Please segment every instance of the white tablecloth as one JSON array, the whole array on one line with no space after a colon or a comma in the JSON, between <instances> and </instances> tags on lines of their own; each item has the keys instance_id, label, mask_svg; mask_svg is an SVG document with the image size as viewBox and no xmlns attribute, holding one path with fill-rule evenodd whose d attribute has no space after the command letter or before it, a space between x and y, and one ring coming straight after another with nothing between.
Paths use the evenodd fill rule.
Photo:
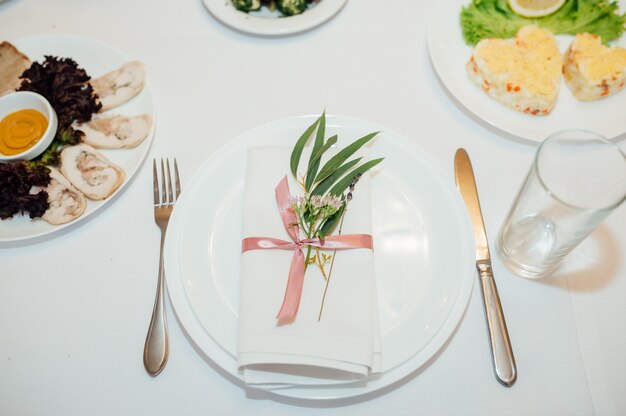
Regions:
<instances>
[{"instance_id":1,"label":"white tablecloth","mask_svg":"<svg viewBox=\"0 0 626 416\"><path fill-rule=\"evenodd\" d=\"M168 303L170 330L170 361L161 375L153 379L145 373L141 359L144 339L152 307L157 270L159 232L152 217L151 172L147 163L126 191L109 207L77 228L49 240L21 246L0 248L0 415L165 415L174 414L339 415L457 415L626 415L626 315L623 308L626 297L626 208L621 207L572 255L559 275L537 283L514 277L495 259L494 268L518 365L519 379L509 390L496 382L491 364L479 288L476 284L465 315L451 339L429 364L397 384L371 396L324 404L249 395L192 347ZM158 128L149 157L177 156L184 184L212 152L244 131L271 120L322 111L365 119L387 126L413 139L440 163L453 183L452 158L457 147L465 147L472 157L491 244L532 158L535 147L513 141L484 126L457 106L439 83L429 60L426 44L427 19L435 2L351 0L333 20L304 34L276 39L247 36L225 27L207 12L200 0L182 2L141 0L71 1L6 0L0 3L0 38L10 40L35 34L56 33L84 35L109 43L144 62L157 108Z\"/></svg>"}]
</instances>

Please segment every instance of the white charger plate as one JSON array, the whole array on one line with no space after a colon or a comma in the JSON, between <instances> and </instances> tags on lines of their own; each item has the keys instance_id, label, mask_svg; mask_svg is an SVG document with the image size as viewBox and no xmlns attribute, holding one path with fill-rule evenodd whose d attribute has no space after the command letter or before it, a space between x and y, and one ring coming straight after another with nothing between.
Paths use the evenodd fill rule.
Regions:
<instances>
[{"instance_id":1,"label":"white charger plate","mask_svg":"<svg viewBox=\"0 0 626 416\"><path fill-rule=\"evenodd\" d=\"M286 35L301 32L317 26L332 18L345 4L347 0L322 0L310 7L300 15L292 16L281 16L278 11L273 13L265 11L246 13L237 10L232 4L232 0L203 0L206 7L215 17L227 25L240 31L252 34L269 36Z\"/></svg>"},{"instance_id":2,"label":"white charger plate","mask_svg":"<svg viewBox=\"0 0 626 416\"><path fill-rule=\"evenodd\" d=\"M129 116L148 114L154 119L152 129L147 138L137 147L128 149L97 149L114 163L121 167L125 171L126 177L123 183L111 196L101 201L88 200L86 210L80 217L69 223L58 225L52 225L41 219L32 220L26 215L17 215L11 219L0 221L0 243L21 241L45 236L62 230L68 227L73 227L110 203L121 192L126 188L146 157L154 135L155 121L155 115L151 92L146 84L141 93L128 102L103 114L121 114ZM11 42L33 62L42 62L45 55L52 55L60 57L68 57L74 59L80 67L84 68L89 76L95 78L117 68L132 59L122 52L107 44L88 38L65 35L42 35L24 38Z\"/></svg>"},{"instance_id":3,"label":"white charger plate","mask_svg":"<svg viewBox=\"0 0 626 416\"><path fill-rule=\"evenodd\" d=\"M344 385L340 387L299 387L273 391L278 395L307 399L337 399L365 394L389 385L414 371L432 358L454 331L462 316L469 299L475 274L474 261L474 241L465 207L450 180L427 154L405 138L381 126L365 121L342 117L327 117L327 135L339 134L339 146L373 131L382 131L370 150L371 157L385 156L382 167L372 174L373 233L376 247L375 256L382 336L383 372L368 379L367 383ZM183 327L200 350L228 373L242 381L236 358L242 203L246 161L246 149L250 146L279 145L291 147L315 116L288 119L261 126L228 143L205 162L183 191L169 223L165 246L166 281L171 301Z\"/></svg>"},{"instance_id":4,"label":"white charger plate","mask_svg":"<svg viewBox=\"0 0 626 416\"><path fill-rule=\"evenodd\" d=\"M546 116L533 116L521 113L504 106L484 93L479 87L472 83L466 72L465 66L471 55L472 47L464 43L460 21L461 8L472 0L453 0L448 2L439 2L431 18L428 33L428 42L431 61L441 81L458 102L476 116L493 127L531 143L540 143L552 133L568 128L576 128L594 131L610 139L614 139L626 133L626 117L622 116L626 101L626 92L621 92L602 100L587 102L578 101L562 79L558 99L552 112ZM557 37L561 52L565 52L574 36L561 35ZM613 44L626 47L626 34ZM621 14L626 10L626 1L619 0Z\"/></svg>"}]
</instances>

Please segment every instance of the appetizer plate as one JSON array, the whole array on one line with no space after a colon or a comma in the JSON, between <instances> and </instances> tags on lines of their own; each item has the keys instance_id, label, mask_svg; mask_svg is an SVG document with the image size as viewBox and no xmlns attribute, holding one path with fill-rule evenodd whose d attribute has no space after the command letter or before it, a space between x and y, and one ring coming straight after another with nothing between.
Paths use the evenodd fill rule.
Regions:
<instances>
[{"instance_id":1,"label":"appetizer plate","mask_svg":"<svg viewBox=\"0 0 626 416\"><path fill-rule=\"evenodd\" d=\"M531 143L539 143L552 133L568 128L577 128L595 131L610 139L614 139L626 132L626 117L621 116L626 105L626 90L602 100L587 102L577 100L562 79L558 99L552 112L546 116L532 116L518 112L503 105L487 95L468 78L465 66L471 55L472 47L466 44L462 36L460 21L460 12L462 7L469 4L471 0L453 0L449 2L441 2L435 7L428 31L428 42L431 61L441 81L458 102L477 117L493 127ZM565 52L574 36L561 35L557 37L561 52ZM626 34L613 44L626 47ZM626 10L626 1L619 1L621 13Z\"/></svg>"},{"instance_id":2,"label":"appetizer plate","mask_svg":"<svg viewBox=\"0 0 626 416\"><path fill-rule=\"evenodd\" d=\"M343 117L327 117L327 136L338 134L347 143L372 131L382 131L370 149L372 157L385 156L382 167L372 172L372 215L383 352L383 372L368 378L367 382L328 387L296 387L272 391L277 395L308 399L336 399L366 394L394 383L417 369L433 357L451 335L462 317L470 295L474 279L473 238L466 211L453 184L427 154L404 137L369 122ZM230 142L209 158L190 181L177 204L169 224L165 248L166 279L171 301L183 327L202 352L236 379L243 380L236 363L242 203L246 163L246 149L251 146L277 145L289 147L316 118L308 116L278 121L257 128Z\"/></svg>"},{"instance_id":3,"label":"appetizer plate","mask_svg":"<svg viewBox=\"0 0 626 416\"><path fill-rule=\"evenodd\" d=\"M155 116L151 93L146 85L141 93L127 103L110 111L110 113L129 115L150 114L154 120L152 130L146 139L137 147L128 149L116 149L112 150L98 149L105 156L124 170L126 175L124 183L118 188L114 194L101 201L88 200L85 212L75 220L61 225L52 225L41 219L32 220L26 215L18 215L11 219L0 221L0 242L11 242L35 238L58 232L68 227L75 225L109 204L130 182L146 156L154 134ZM114 69L133 59L111 46L89 38L61 35L43 35L25 38L11 42L32 61L42 61L45 55L51 55L73 58L93 79Z\"/></svg>"},{"instance_id":4,"label":"appetizer plate","mask_svg":"<svg viewBox=\"0 0 626 416\"><path fill-rule=\"evenodd\" d=\"M231 0L203 0L206 7L214 16L225 24L233 28L247 33L267 36L286 35L304 31L320 25L331 18L341 10L347 0L322 0L318 3L313 5L300 15L292 16L283 16L278 12L270 12L264 11L245 13L238 10L233 6Z\"/></svg>"}]
</instances>

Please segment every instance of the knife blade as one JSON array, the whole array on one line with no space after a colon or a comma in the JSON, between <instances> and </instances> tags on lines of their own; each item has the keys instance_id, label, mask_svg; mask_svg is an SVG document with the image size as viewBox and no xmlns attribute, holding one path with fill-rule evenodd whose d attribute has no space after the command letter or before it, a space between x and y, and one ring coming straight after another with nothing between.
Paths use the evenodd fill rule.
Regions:
<instances>
[{"instance_id":1,"label":"knife blade","mask_svg":"<svg viewBox=\"0 0 626 416\"><path fill-rule=\"evenodd\" d=\"M483 220L473 169L467 152L462 148L457 150L454 161L456 185L465 203L469 214L476 243L476 265L481 285L481 291L491 349L492 360L496 377L501 384L508 387L512 386L517 378L517 369L499 296L491 265L491 260L486 232Z\"/></svg>"}]
</instances>

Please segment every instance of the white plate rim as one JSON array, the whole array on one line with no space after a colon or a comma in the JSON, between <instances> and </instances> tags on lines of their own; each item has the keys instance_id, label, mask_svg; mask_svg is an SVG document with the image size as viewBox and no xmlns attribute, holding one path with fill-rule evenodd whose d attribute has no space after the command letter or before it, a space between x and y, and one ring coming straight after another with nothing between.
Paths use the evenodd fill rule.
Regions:
<instances>
[{"instance_id":1,"label":"white plate rim","mask_svg":"<svg viewBox=\"0 0 626 416\"><path fill-rule=\"evenodd\" d=\"M48 229L40 232L18 237L4 237L0 234L0 244L27 242L31 240L37 240L43 237L53 236L69 228L74 229L81 224L115 200L131 183L147 156L153 140L156 126L156 110L152 95L147 80L140 95L150 103L150 111L153 121L152 129L144 141L135 148L125 149L116 149L117 151L136 152L140 155L136 163L130 171L125 170L126 177L121 186L111 195L103 201L95 201L87 200L88 206L92 205L93 209L85 212L79 217L68 223L57 225L49 225ZM82 36L66 34L45 34L28 36L11 41L18 49L22 50L22 44L36 43L42 40L51 41L61 44L69 42L83 42L88 46L94 46L105 49L128 61L133 60L125 53L111 45L96 39ZM115 113L117 109L112 109L110 113ZM80 60L76 59L77 63L81 66ZM110 150L106 156L110 158ZM23 51L27 56L29 51ZM106 71L117 69L113 67ZM40 219L36 221L44 221Z\"/></svg>"},{"instance_id":2,"label":"white plate rim","mask_svg":"<svg viewBox=\"0 0 626 416\"><path fill-rule=\"evenodd\" d=\"M427 39L430 61L440 82L460 106L495 130L509 134L508 138L532 145L540 143L551 134L566 128L575 128L595 131L614 141L620 140L626 136L626 120L622 123L606 123L605 119L599 120L598 116L612 112L617 114L626 104L626 92L621 92L605 99L591 102L581 102L576 100L562 79L559 93L559 97L551 114L539 117L526 115L504 106L485 94L470 81L463 62L456 70L450 68L449 61L459 61L461 56L465 59L469 59L471 47L464 42L459 18L461 7L469 4L472 0L456 0L450 3L437 3L433 8L427 31ZM572 37L568 35L557 35L562 53ZM626 48L626 33L615 44ZM626 6L626 0L618 0L622 13ZM565 108L573 113L564 114ZM533 127L532 120L539 121Z\"/></svg>"},{"instance_id":3,"label":"white plate rim","mask_svg":"<svg viewBox=\"0 0 626 416\"><path fill-rule=\"evenodd\" d=\"M464 251L458 261L462 266L463 273L457 295L441 326L425 346L406 362L380 375L375 376L363 387L354 388L349 391L341 389L312 389L302 388L279 390L270 393L279 396L312 400L332 400L365 395L389 386L420 368L430 360L443 346L452 335L459 324L469 301L475 276L475 270L473 266L474 240L466 210L456 190L451 187L445 192L454 198L455 208L463 218L459 235L463 241L462 245ZM242 384L241 375L237 372L236 363L231 353L223 349L219 344L206 330L197 318L186 293L179 263L181 244L177 244L183 231L181 226L185 205L183 192L170 222L165 248L166 279L170 300L179 321L190 340L208 358L237 381ZM201 166L185 188L193 190L195 181L202 181L202 172L206 170L223 155L228 153L236 147L238 139L235 139L218 150ZM405 145L409 145L418 150L430 169L434 169L434 174L441 178L446 177L433 159L416 145L396 133L392 133L398 137L402 137ZM392 132L388 129L362 120L345 117L327 116L335 122L339 120L352 120L359 123L367 123L368 128ZM304 120L303 125L315 116L303 116L265 124L238 137L246 137L257 130L266 128L270 125L300 118Z\"/></svg>"},{"instance_id":4,"label":"white plate rim","mask_svg":"<svg viewBox=\"0 0 626 416\"><path fill-rule=\"evenodd\" d=\"M225 24L244 33L266 36L277 36L293 34L311 29L327 21L337 14L344 6L347 0L323 0L300 15L276 18L270 18L260 17L242 12L235 9L230 0L202 0L205 6L213 16Z\"/></svg>"}]
</instances>

